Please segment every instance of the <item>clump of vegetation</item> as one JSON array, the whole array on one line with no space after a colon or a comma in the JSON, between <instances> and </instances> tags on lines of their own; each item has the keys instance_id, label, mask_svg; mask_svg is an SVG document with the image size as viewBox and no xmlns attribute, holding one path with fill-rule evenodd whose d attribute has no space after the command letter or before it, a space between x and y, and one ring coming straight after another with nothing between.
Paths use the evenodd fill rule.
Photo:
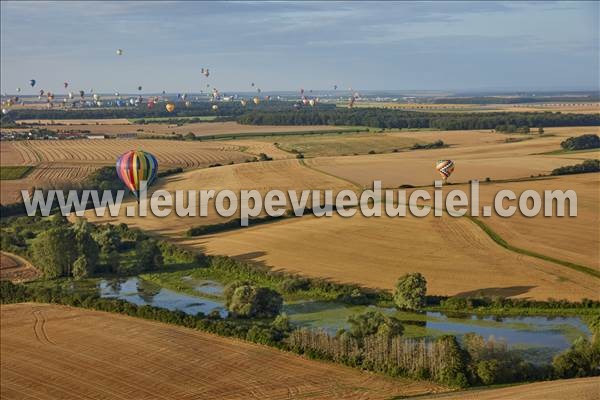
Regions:
<instances>
[{"instance_id":1,"label":"clump of vegetation","mask_svg":"<svg viewBox=\"0 0 600 400\"><path fill-rule=\"evenodd\" d=\"M576 137L571 137L561 142L561 147L565 150L572 151L576 150L580 150L593 149L600 148L600 137L596 134L586 134Z\"/></svg>"},{"instance_id":2,"label":"clump of vegetation","mask_svg":"<svg viewBox=\"0 0 600 400\"><path fill-rule=\"evenodd\" d=\"M591 160L586 160L582 163L573 165L565 166L554 169L551 173L551 175L564 175L584 173L600 172L600 160L590 159Z\"/></svg>"},{"instance_id":3,"label":"clump of vegetation","mask_svg":"<svg viewBox=\"0 0 600 400\"><path fill-rule=\"evenodd\" d=\"M0 166L0 180L16 180L25 177L28 173L32 171L33 167L31 166Z\"/></svg>"},{"instance_id":4,"label":"clump of vegetation","mask_svg":"<svg viewBox=\"0 0 600 400\"><path fill-rule=\"evenodd\" d=\"M411 146L412 151L413 150L428 149L440 148L447 147L447 145L440 139L434 142L428 143L421 144L423 143L416 143Z\"/></svg>"},{"instance_id":5,"label":"clump of vegetation","mask_svg":"<svg viewBox=\"0 0 600 400\"><path fill-rule=\"evenodd\" d=\"M529 126L522 126L520 127L515 125L509 124L505 124L503 125L499 125L495 127L496 132L509 133L526 133L524 134L530 133L530 129Z\"/></svg>"},{"instance_id":6,"label":"clump of vegetation","mask_svg":"<svg viewBox=\"0 0 600 400\"><path fill-rule=\"evenodd\" d=\"M394 302L398 308L409 310L418 310L425 306L426 294L426 289L427 283L425 277L419 273L411 273L403 276L398 280L394 294Z\"/></svg>"},{"instance_id":7,"label":"clump of vegetation","mask_svg":"<svg viewBox=\"0 0 600 400\"><path fill-rule=\"evenodd\" d=\"M378 311L368 311L367 313L352 316L348 318L348 322L350 325L350 334L355 338L359 340L371 335L382 335L389 338L402 335L404 328L401 323L401 321L396 318L384 315L384 314Z\"/></svg>"},{"instance_id":8,"label":"clump of vegetation","mask_svg":"<svg viewBox=\"0 0 600 400\"><path fill-rule=\"evenodd\" d=\"M226 300L226 305L233 316L242 317L273 318L279 314L283 303L283 299L279 293L271 289L264 287L258 287L247 281L236 281L228 285L224 292Z\"/></svg>"}]
</instances>

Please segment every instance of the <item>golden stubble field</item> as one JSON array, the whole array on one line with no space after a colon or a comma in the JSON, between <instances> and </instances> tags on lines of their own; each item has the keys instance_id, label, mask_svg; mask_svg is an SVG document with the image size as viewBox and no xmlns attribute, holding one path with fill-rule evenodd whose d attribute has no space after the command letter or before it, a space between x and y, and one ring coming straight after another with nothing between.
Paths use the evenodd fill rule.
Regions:
<instances>
[{"instance_id":1,"label":"golden stubble field","mask_svg":"<svg viewBox=\"0 0 600 400\"><path fill-rule=\"evenodd\" d=\"M8 204L20 200L20 190L30 190L34 188L47 188L76 185L101 166L113 166L118 156L129 150L140 149L151 152L158 158L161 169L176 167L191 168L207 167L212 164L226 164L232 162L242 162L255 156L255 154L243 152L243 147L222 142L188 142L168 140L111 139L103 140L41 140L6 142L0 142L1 165L32 165L37 167L29 174L20 180L2 181L1 204Z\"/></svg>"},{"instance_id":2,"label":"golden stubble field","mask_svg":"<svg viewBox=\"0 0 600 400\"><path fill-rule=\"evenodd\" d=\"M191 239L182 243L213 254L225 254L239 259L252 261L285 271L384 289L393 289L398 278L406 273L420 272L427 278L429 294L450 296L482 294L543 300L554 298L577 300L584 298L599 299L599 279L550 262L514 253L499 246L477 226L466 218L440 217L367 218L357 215L350 218L336 216L329 218L306 217Z\"/></svg>"},{"instance_id":3,"label":"golden stubble field","mask_svg":"<svg viewBox=\"0 0 600 400\"><path fill-rule=\"evenodd\" d=\"M126 119L119 119L97 120L19 120L21 124L32 123L44 125L48 128L53 130L76 131L88 131L92 134L118 135L122 134L157 135L171 135L192 133L197 136L230 135L238 135L264 133L279 133L305 131L318 131L338 129L343 130L348 128L343 126L317 125L313 126L273 125L243 125L233 121L221 122L207 122L187 123L182 125L161 123L135 124Z\"/></svg>"},{"instance_id":4,"label":"golden stubble field","mask_svg":"<svg viewBox=\"0 0 600 400\"><path fill-rule=\"evenodd\" d=\"M329 363L314 361L268 347L156 322L113 314L54 305L27 303L1 306L1 321L0 395L4 399L38 398L85 399L186 399L385 399L393 397L441 392L448 390L433 383L384 377Z\"/></svg>"},{"instance_id":5,"label":"golden stubble field","mask_svg":"<svg viewBox=\"0 0 600 400\"><path fill-rule=\"evenodd\" d=\"M417 139L424 142L432 142L441 138L450 148L345 157L322 157L306 160L307 164L322 171L354 182L364 187L372 185L373 180L381 180L384 187L397 187L401 185L431 185L435 179L441 179L433 167L438 159L453 159L457 167L449 180L456 183L467 182L472 179L514 179L549 173L553 169L561 166L578 163L587 158L599 158L600 151L550 155L545 153L560 150L560 142L571 136L576 136L588 133L599 133L599 127L567 127L565 128L545 128L546 135L541 137L535 135L509 135L486 131L441 131L393 133L387 135ZM523 141L506 143L505 140L512 137Z\"/></svg>"},{"instance_id":6,"label":"golden stubble field","mask_svg":"<svg viewBox=\"0 0 600 400\"><path fill-rule=\"evenodd\" d=\"M151 190L166 190L174 197L176 191L199 190L231 190L239 196L240 190L256 190L263 194L274 189L281 190L285 193L289 190L300 191L306 189L324 190L331 189L336 193L340 190L352 188L350 184L340 179L332 177L307 167L299 160L291 159L267 162L238 164L214 168L194 170L162 179ZM127 218L125 207L136 204L134 198L129 198L121 209L118 217L111 217L107 214L103 217L99 217L91 210L86 211L86 217L94 222L126 223L134 227L138 227L146 231L171 237L181 237L188 228L199 225L207 225L223 222L229 218L218 216L214 209L214 199L209 202L208 217L179 217L173 212L167 217L156 217L149 212L147 217ZM230 218L239 217L239 212ZM312 198L308 197L309 207Z\"/></svg>"},{"instance_id":7,"label":"golden stubble field","mask_svg":"<svg viewBox=\"0 0 600 400\"><path fill-rule=\"evenodd\" d=\"M600 377L590 377L588 378L580 378L565 380L560 380L517 385L501 388L473 390L462 392L431 396L424 396L422 400L502 400L506 399L515 400L564 400L568 399L587 400L597 400L600 392Z\"/></svg>"}]
</instances>

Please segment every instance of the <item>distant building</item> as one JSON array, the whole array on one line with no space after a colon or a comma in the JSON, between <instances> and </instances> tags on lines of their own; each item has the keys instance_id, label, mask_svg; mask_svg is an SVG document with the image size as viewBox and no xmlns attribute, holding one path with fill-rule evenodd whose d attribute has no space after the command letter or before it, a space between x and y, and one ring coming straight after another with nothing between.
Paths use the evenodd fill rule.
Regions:
<instances>
[{"instance_id":1,"label":"distant building","mask_svg":"<svg viewBox=\"0 0 600 400\"><path fill-rule=\"evenodd\" d=\"M89 139L96 139L94 140L101 139L106 139L106 135L100 135L94 134L96 135L87 135L86 138Z\"/></svg>"}]
</instances>

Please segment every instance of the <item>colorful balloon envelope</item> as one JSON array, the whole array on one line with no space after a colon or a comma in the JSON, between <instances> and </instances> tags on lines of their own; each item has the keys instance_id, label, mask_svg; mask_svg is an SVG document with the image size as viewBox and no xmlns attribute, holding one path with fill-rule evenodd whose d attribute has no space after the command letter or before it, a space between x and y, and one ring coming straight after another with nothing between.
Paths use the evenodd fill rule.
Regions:
<instances>
[{"instance_id":1,"label":"colorful balloon envelope","mask_svg":"<svg viewBox=\"0 0 600 400\"><path fill-rule=\"evenodd\" d=\"M453 173L455 166L454 162L451 160L438 160L436 164L436 169L440 175L441 175L444 180L447 180L449 176Z\"/></svg>"},{"instance_id":2,"label":"colorful balloon envelope","mask_svg":"<svg viewBox=\"0 0 600 400\"><path fill-rule=\"evenodd\" d=\"M258 97L254 97L253 100L254 104L257 105L260 103L260 99Z\"/></svg>"},{"instance_id":3,"label":"colorful balloon envelope","mask_svg":"<svg viewBox=\"0 0 600 400\"><path fill-rule=\"evenodd\" d=\"M172 103L167 103L165 107L168 112L173 112L175 109L175 105Z\"/></svg>"},{"instance_id":4,"label":"colorful balloon envelope","mask_svg":"<svg viewBox=\"0 0 600 400\"><path fill-rule=\"evenodd\" d=\"M155 156L147 152L140 150L131 150L118 157L116 164L116 168L118 176L127 188L138 198L142 186L142 182L146 181L146 186L149 187L156 180L158 168L158 162Z\"/></svg>"},{"instance_id":5,"label":"colorful balloon envelope","mask_svg":"<svg viewBox=\"0 0 600 400\"><path fill-rule=\"evenodd\" d=\"M33 87L35 86L36 82L36 80L35 79L31 79L29 82L30 86Z\"/></svg>"}]
</instances>

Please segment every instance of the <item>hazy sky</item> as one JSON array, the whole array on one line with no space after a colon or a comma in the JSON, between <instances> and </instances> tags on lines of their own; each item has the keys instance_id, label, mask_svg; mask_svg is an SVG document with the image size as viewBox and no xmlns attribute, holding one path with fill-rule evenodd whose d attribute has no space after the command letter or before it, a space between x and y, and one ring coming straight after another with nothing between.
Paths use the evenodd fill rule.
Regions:
<instances>
[{"instance_id":1,"label":"hazy sky","mask_svg":"<svg viewBox=\"0 0 600 400\"><path fill-rule=\"evenodd\" d=\"M27 82L33 77L40 83L35 87L62 93L62 81L69 80L72 89L131 92L141 84L145 91L198 92L208 82L221 90L249 90L251 81L264 90L329 89L336 83L340 88L457 90L492 89L597 89L599 65L599 6L597 2L567 3L467 2L237 2L223 3L201 2L49 2L1 1L1 90L14 94L16 86L23 88L23 93L33 93ZM211 75L208 80L199 74L202 67L210 67ZM124 49L124 56L117 57L116 48Z\"/></svg>"}]
</instances>

